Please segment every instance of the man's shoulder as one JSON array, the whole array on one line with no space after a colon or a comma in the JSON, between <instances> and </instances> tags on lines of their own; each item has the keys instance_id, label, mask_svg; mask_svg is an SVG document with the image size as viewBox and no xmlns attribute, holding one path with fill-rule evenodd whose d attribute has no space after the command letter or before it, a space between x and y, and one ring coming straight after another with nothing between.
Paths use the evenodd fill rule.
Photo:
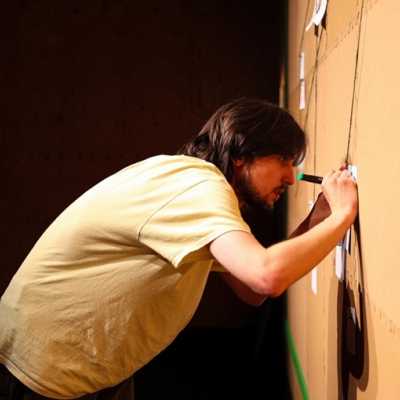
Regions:
<instances>
[{"instance_id":1,"label":"man's shoulder","mask_svg":"<svg viewBox=\"0 0 400 400\"><path fill-rule=\"evenodd\" d=\"M196 157L181 155L158 155L146 159L138 163L138 165L148 170L151 170L163 176L173 175L177 175L182 177L194 179L194 178L201 179L220 179L225 180L225 178L221 171L213 164L209 162Z\"/></svg>"},{"instance_id":2,"label":"man's shoulder","mask_svg":"<svg viewBox=\"0 0 400 400\"><path fill-rule=\"evenodd\" d=\"M203 168L212 170L217 172L221 175L221 171L212 163L196 157L184 155L168 155L162 154L147 158L142 162L157 165L176 165L180 167L195 168Z\"/></svg>"}]
</instances>

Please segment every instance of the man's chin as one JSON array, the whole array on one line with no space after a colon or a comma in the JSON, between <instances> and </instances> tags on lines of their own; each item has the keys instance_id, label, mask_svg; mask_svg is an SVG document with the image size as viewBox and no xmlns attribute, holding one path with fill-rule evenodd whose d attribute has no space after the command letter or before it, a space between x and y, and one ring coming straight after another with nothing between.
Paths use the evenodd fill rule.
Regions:
<instances>
[{"instance_id":1,"label":"man's chin","mask_svg":"<svg viewBox=\"0 0 400 400\"><path fill-rule=\"evenodd\" d=\"M249 182L244 179L241 179L236 182L236 191L240 200L240 208L242 212L249 212L253 214L260 212L271 212L272 209L273 211L275 200L280 197L275 193L271 193L267 196L261 196L254 187L253 188Z\"/></svg>"},{"instance_id":2,"label":"man's chin","mask_svg":"<svg viewBox=\"0 0 400 400\"><path fill-rule=\"evenodd\" d=\"M273 209L275 205L276 201L269 201L271 202L266 202L265 205L265 207L269 209Z\"/></svg>"},{"instance_id":3,"label":"man's chin","mask_svg":"<svg viewBox=\"0 0 400 400\"><path fill-rule=\"evenodd\" d=\"M265 201L264 203L263 201L263 206L268 208L269 209L273 209L275 204L279 199L279 196L272 195L274 196L269 196Z\"/></svg>"},{"instance_id":4,"label":"man's chin","mask_svg":"<svg viewBox=\"0 0 400 400\"><path fill-rule=\"evenodd\" d=\"M273 211L274 209L274 202L267 202L261 201L259 202L252 202L250 203L246 202L241 205L240 209L243 214L248 214L269 213Z\"/></svg>"}]
</instances>

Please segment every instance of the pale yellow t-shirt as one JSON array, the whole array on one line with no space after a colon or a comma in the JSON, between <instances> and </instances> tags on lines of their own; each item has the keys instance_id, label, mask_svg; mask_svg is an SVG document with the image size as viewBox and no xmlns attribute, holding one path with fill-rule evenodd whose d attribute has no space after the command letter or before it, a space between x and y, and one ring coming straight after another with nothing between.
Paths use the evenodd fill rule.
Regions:
<instances>
[{"instance_id":1,"label":"pale yellow t-shirt","mask_svg":"<svg viewBox=\"0 0 400 400\"><path fill-rule=\"evenodd\" d=\"M0 361L21 381L33 390L45 396L60 399L76 398L116 384L130 376L169 344L190 320L200 300L213 260L207 245L221 234L234 230L251 231L240 215L237 200L232 189L221 173L213 164L188 156L157 156L132 165L107 178L86 192L66 209L42 235L15 275L0 301Z\"/></svg>"}]
</instances>

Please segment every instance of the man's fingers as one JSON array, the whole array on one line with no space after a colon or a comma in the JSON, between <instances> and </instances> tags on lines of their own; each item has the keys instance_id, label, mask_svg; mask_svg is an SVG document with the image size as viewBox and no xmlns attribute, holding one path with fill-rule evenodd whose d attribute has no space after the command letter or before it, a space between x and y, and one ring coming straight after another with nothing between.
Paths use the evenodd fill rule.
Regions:
<instances>
[{"instance_id":1,"label":"man's fingers","mask_svg":"<svg viewBox=\"0 0 400 400\"><path fill-rule=\"evenodd\" d=\"M346 170L342 170L344 171L341 171L341 177L343 177L350 178L352 176L350 172L351 171Z\"/></svg>"},{"instance_id":2,"label":"man's fingers","mask_svg":"<svg viewBox=\"0 0 400 400\"><path fill-rule=\"evenodd\" d=\"M338 173L336 172L338 171L332 170L330 172L325 175L322 181L322 186L324 187L327 183L330 180L336 176L334 175Z\"/></svg>"},{"instance_id":3,"label":"man's fingers","mask_svg":"<svg viewBox=\"0 0 400 400\"><path fill-rule=\"evenodd\" d=\"M340 177L341 180L346 181L350 181L356 185L357 185L356 181L351 172L347 170L343 171Z\"/></svg>"}]
</instances>

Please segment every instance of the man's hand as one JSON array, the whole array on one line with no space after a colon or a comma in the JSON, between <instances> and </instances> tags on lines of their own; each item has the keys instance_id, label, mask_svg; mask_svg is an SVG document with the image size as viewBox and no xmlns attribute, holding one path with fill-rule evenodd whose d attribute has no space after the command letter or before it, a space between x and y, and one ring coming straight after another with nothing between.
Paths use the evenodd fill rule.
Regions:
<instances>
[{"instance_id":1,"label":"man's hand","mask_svg":"<svg viewBox=\"0 0 400 400\"><path fill-rule=\"evenodd\" d=\"M328 174L323 181L323 192L331 209L331 214L321 222L302 234L264 249L254 236L246 232L232 231L220 236L210 244L210 251L219 263L234 277L246 285L262 300L262 296L275 297L281 294L288 287L307 273L329 253L343 237L345 233L353 222L357 214L358 203L357 196L357 187L348 171L344 170Z\"/></svg>"},{"instance_id":2,"label":"man's hand","mask_svg":"<svg viewBox=\"0 0 400 400\"><path fill-rule=\"evenodd\" d=\"M358 205L357 186L350 173L348 170L343 169L339 171L333 171L325 176L322 183L322 190L330 206L333 215L343 219L349 226L353 223L356 217L358 209Z\"/></svg>"}]
</instances>

